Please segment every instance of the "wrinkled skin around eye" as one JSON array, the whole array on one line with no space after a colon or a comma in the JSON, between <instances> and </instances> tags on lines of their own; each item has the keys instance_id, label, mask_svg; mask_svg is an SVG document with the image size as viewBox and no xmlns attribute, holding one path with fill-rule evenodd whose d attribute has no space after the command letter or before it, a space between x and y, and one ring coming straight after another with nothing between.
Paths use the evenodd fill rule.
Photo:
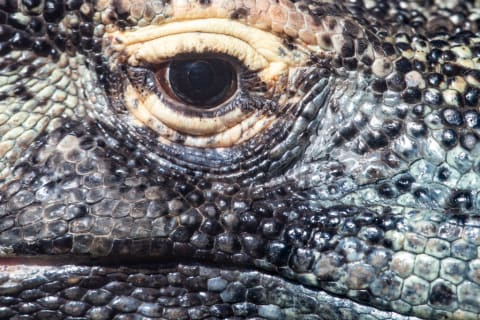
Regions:
<instances>
[{"instance_id":1,"label":"wrinkled skin around eye","mask_svg":"<svg viewBox=\"0 0 480 320\"><path fill-rule=\"evenodd\" d=\"M472 1L257 1L146 1L19 1L0 1L0 319L41 319L477 319L480 313L479 204L479 66L478 9ZM229 69L233 76L208 80L214 69ZM204 71L185 77L194 64Z\"/></svg>"}]
</instances>

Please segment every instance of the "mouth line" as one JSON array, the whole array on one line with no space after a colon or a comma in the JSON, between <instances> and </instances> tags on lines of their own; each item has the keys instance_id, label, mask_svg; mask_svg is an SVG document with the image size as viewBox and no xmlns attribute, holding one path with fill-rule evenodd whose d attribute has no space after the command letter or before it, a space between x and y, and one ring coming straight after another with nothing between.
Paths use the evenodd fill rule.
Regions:
<instances>
[{"instance_id":1,"label":"mouth line","mask_svg":"<svg viewBox=\"0 0 480 320\"><path fill-rule=\"evenodd\" d=\"M131 256L93 256L66 254L60 254L58 255L41 255L37 256L29 255L21 255L0 257L0 266L15 266L19 265L52 267L59 266L72 265L92 267L105 267L109 268L113 267L117 268L119 267L136 268L140 267L145 268L152 269L160 267L167 267L176 265L180 263L186 263L209 264L205 262L183 259L175 259L171 257L142 257L133 255Z\"/></svg>"}]
</instances>

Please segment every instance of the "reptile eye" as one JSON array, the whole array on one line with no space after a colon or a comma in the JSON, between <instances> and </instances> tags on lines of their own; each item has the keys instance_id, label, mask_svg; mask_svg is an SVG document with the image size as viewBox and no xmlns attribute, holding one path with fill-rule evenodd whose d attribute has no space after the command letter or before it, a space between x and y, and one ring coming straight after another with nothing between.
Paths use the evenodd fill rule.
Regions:
<instances>
[{"instance_id":1,"label":"reptile eye","mask_svg":"<svg viewBox=\"0 0 480 320\"><path fill-rule=\"evenodd\" d=\"M211 18L186 21L178 21L126 30L114 30L105 37L106 50L111 52L111 73L117 75L116 79L123 79L112 90L113 104L126 108L124 123L137 127L147 127L155 132L162 144L179 143L185 146L205 148L228 148L244 142L273 127L280 116L288 114L285 109L295 106L286 102L289 98L287 89L289 80L295 79L291 71L304 66L309 60L308 50L300 46L287 47L283 39L270 32L227 19ZM282 112L274 113L283 107Z\"/></svg>"},{"instance_id":2,"label":"reptile eye","mask_svg":"<svg viewBox=\"0 0 480 320\"><path fill-rule=\"evenodd\" d=\"M168 74L168 81L160 81L161 84L168 85L176 98L183 102L197 107L206 108L214 107L225 101L232 96L236 88L236 74L232 65L228 62L218 59L204 59L200 60L192 60L174 61L169 64L167 72Z\"/></svg>"}]
</instances>

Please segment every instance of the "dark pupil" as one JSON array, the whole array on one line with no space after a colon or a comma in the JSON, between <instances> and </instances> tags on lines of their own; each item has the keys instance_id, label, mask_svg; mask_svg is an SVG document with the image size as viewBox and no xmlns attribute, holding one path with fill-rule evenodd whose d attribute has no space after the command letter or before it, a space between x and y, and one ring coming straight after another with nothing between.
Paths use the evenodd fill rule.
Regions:
<instances>
[{"instance_id":1,"label":"dark pupil","mask_svg":"<svg viewBox=\"0 0 480 320\"><path fill-rule=\"evenodd\" d=\"M170 64L168 77L171 87L176 95L182 100L187 103L196 106L201 106L210 107L220 103L227 99L231 93L232 85L234 81L234 71L232 67L228 62L218 59L204 59L202 60L185 60L175 61Z\"/></svg>"}]
</instances>

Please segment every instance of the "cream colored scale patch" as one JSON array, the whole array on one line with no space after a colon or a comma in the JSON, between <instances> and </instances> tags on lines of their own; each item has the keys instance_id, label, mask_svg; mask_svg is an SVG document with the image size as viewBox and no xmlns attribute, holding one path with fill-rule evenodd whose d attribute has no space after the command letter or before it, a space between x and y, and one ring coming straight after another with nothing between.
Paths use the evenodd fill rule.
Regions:
<instances>
[{"instance_id":1,"label":"cream colored scale patch","mask_svg":"<svg viewBox=\"0 0 480 320\"><path fill-rule=\"evenodd\" d=\"M132 31L115 31L106 35L106 45L120 62L133 66L155 66L171 61L180 55L215 55L234 58L250 70L256 72L259 78L267 87L266 96L271 96L275 93L278 103L285 103L286 96L278 93L285 92L288 85L288 79L297 68L305 65L308 60L307 50L290 50L283 45L283 40L271 33L228 19L210 18L186 21L180 21L139 28ZM162 139L173 140L181 134L184 145L200 147L229 147L249 139L271 125L275 118L260 111L246 113L236 108L216 117L206 117L186 115L169 104L164 103L160 97L153 93L146 94L138 92L133 86L129 85L126 90L125 105L136 120L156 131Z\"/></svg>"}]
</instances>

